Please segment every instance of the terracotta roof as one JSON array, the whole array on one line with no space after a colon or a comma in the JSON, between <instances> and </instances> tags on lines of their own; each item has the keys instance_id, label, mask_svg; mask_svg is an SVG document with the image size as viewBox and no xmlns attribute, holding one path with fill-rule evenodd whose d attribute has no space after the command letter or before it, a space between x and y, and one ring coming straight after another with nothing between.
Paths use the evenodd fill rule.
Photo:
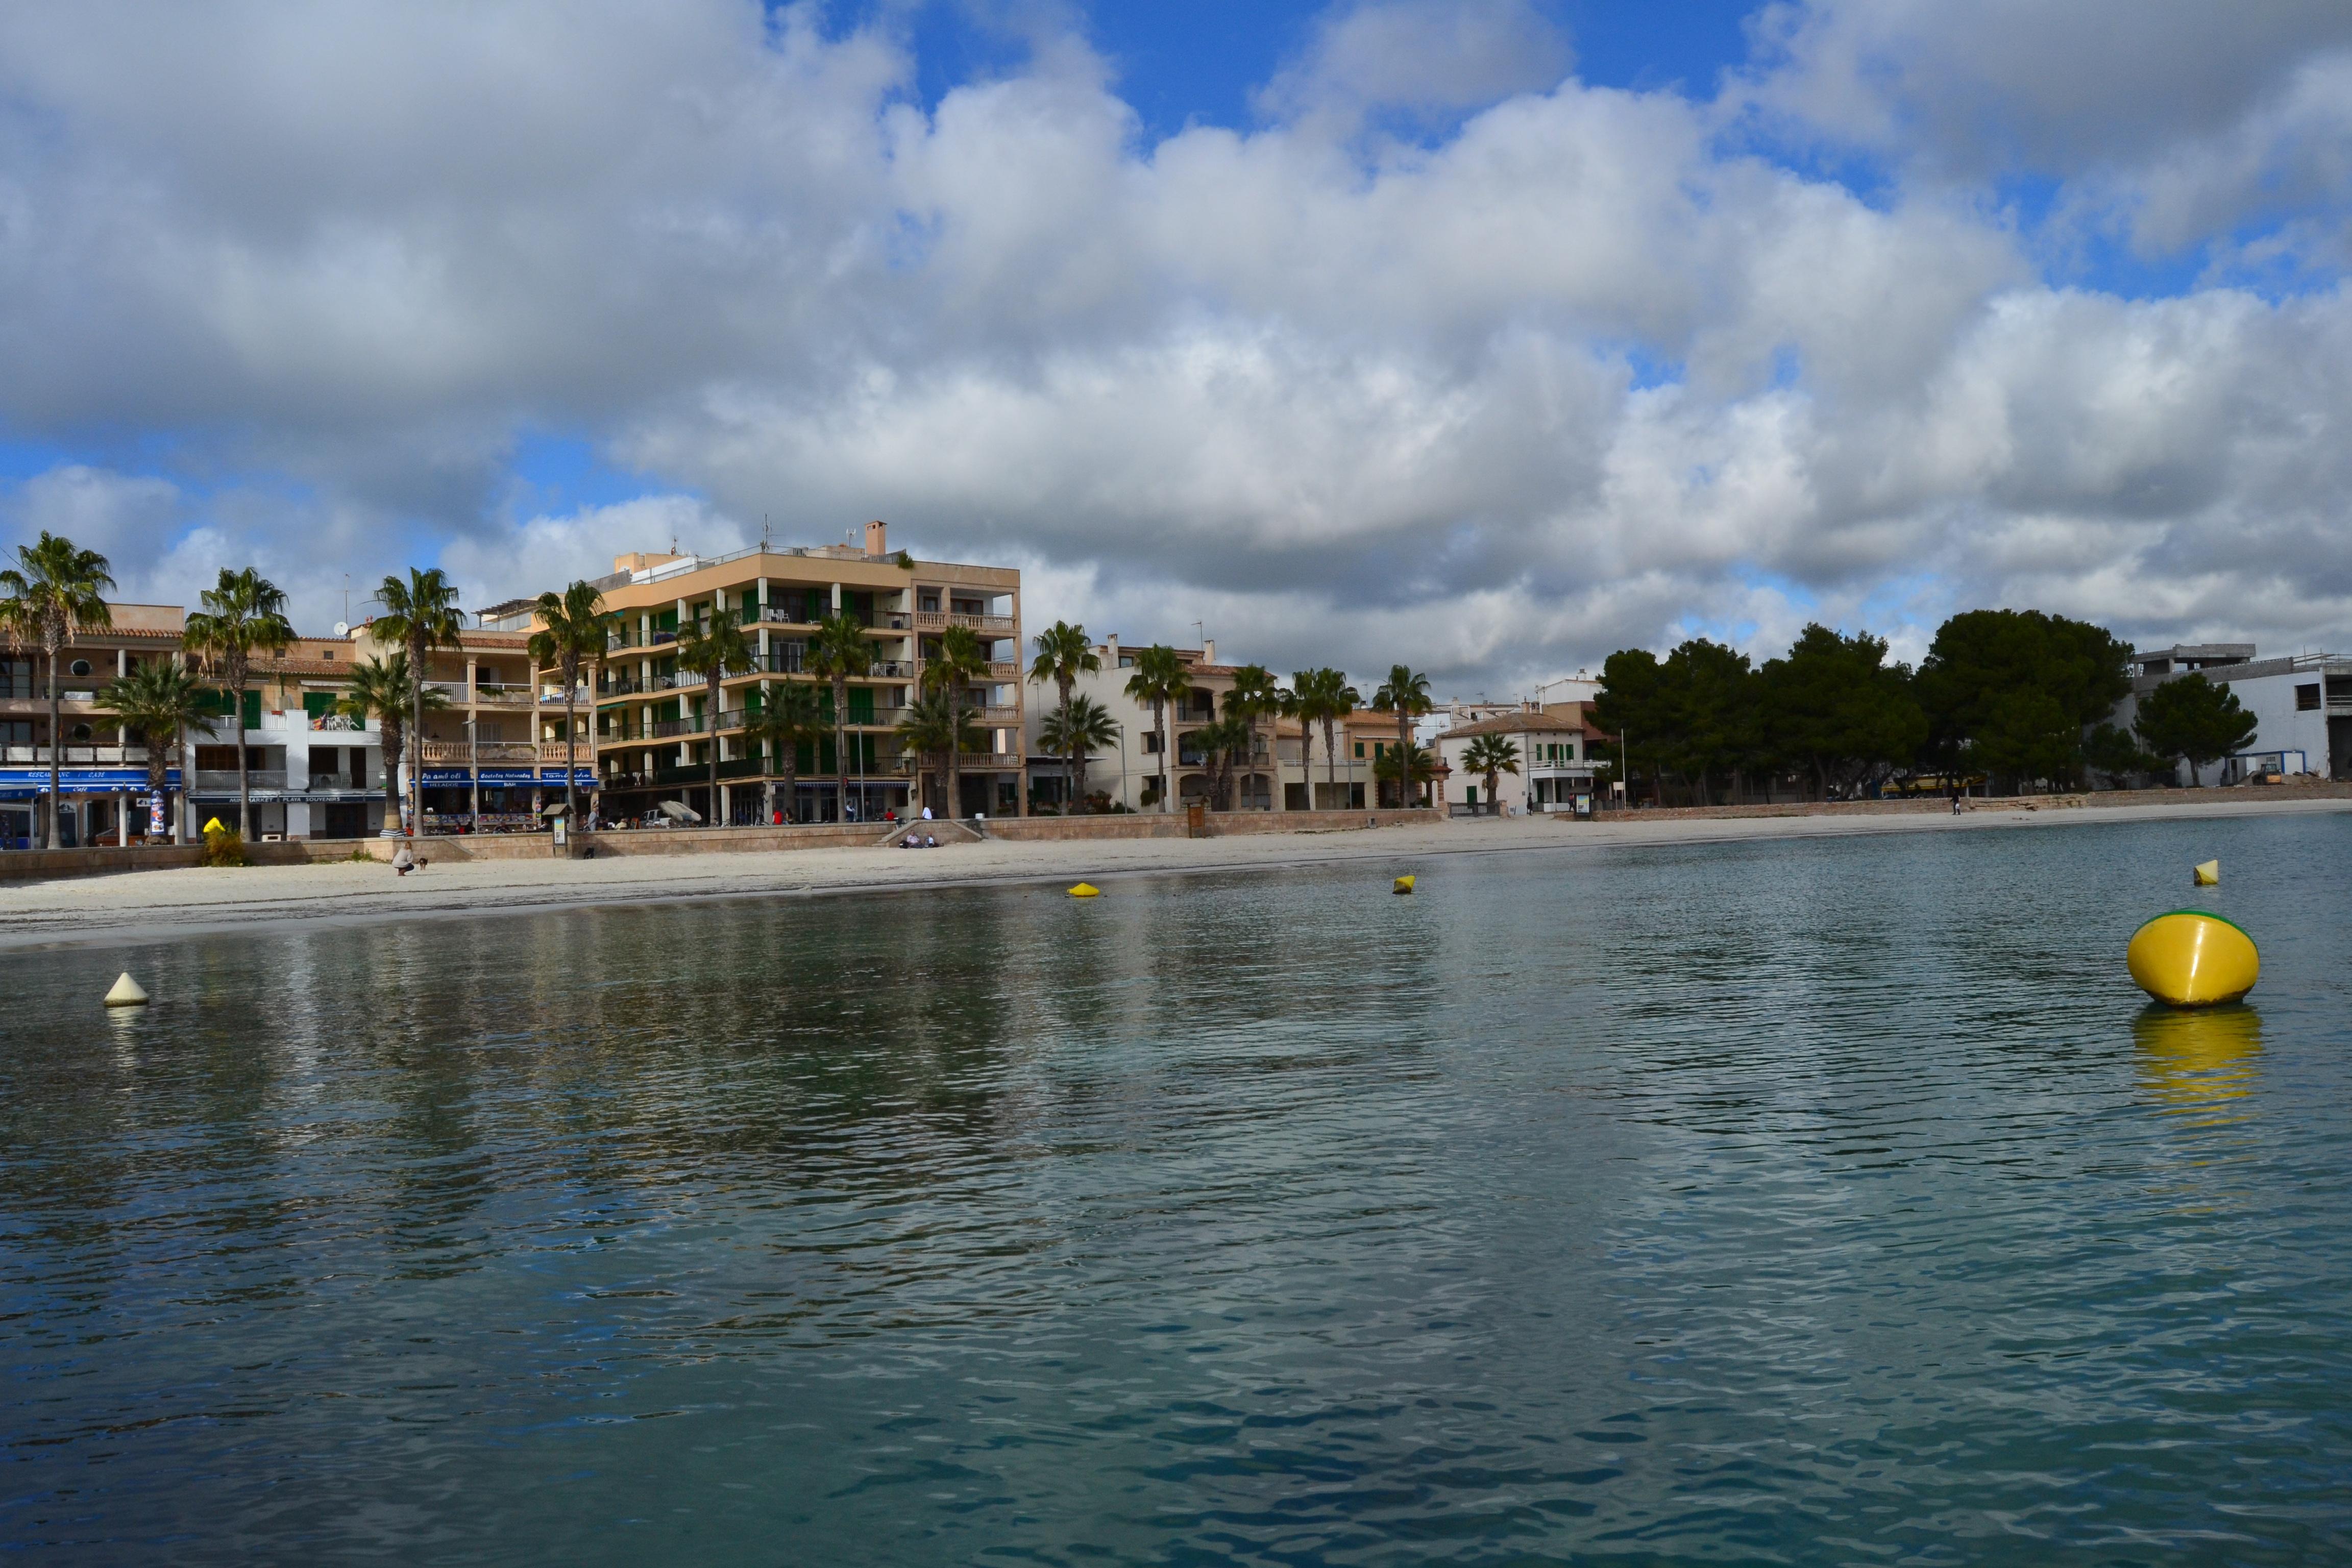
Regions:
<instances>
[{"instance_id":1,"label":"terracotta roof","mask_svg":"<svg viewBox=\"0 0 2352 1568\"><path fill-rule=\"evenodd\" d=\"M1507 714L1451 729L1443 732L1438 739L1448 740L1487 734L1507 733L1584 731L1587 727L1581 715L1525 711Z\"/></svg>"}]
</instances>

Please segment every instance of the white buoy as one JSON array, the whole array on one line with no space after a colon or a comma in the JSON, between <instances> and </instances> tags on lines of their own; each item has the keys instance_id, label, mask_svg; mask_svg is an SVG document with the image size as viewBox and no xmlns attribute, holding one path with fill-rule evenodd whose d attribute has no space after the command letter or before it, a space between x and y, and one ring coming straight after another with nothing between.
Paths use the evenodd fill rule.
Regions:
<instances>
[{"instance_id":1,"label":"white buoy","mask_svg":"<svg viewBox=\"0 0 2352 1568\"><path fill-rule=\"evenodd\" d=\"M127 972L123 972L103 1000L106 1006L112 1007L144 1005L150 1001L149 995Z\"/></svg>"}]
</instances>

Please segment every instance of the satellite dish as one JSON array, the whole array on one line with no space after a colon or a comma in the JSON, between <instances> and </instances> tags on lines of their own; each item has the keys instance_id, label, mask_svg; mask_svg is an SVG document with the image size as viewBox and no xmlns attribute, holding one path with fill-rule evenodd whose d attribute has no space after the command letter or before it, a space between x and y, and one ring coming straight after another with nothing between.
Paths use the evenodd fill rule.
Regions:
<instances>
[{"instance_id":1,"label":"satellite dish","mask_svg":"<svg viewBox=\"0 0 2352 1568\"><path fill-rule=\"evenodd\" d=\"M347 623L340 621L334 624L333 631L335 636L339 637L347 637L349 634L349 627Z\"/></svg>"}]
</instances>

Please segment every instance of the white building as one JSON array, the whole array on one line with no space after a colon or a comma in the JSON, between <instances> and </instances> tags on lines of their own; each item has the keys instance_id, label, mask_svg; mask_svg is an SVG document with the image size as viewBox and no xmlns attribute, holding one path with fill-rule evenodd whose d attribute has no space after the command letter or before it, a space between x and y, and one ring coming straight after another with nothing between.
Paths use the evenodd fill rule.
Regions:
<instances>
[{"instance_id":1,"label":"white building","mask_svg":"<svg viewBox=\"0 0 2352 1568\"><path fill-rule=\"evenodd\" d=\"M2273 773L2352 779L2352 658L2318 654L2260 658L2253 644L2181 645L2138 654L2133 662L2133 691L2118 705L2112 721L2127 729L2136 718L2139 700L2163 682L2194 672L2227 688L2259 725L2252 742L2239 753L2198 771L2194 779L2185 763L2178 769L2180 784L2236 784L2253 774Z\"/></svg>"},{"instance_id":2,"label":"white building","mask_svg":"<svg viewBox=\"0 0 2352 1568\"><path fill-rule=\"evenodd\" d=\"M1591 812L1597 803L1594 770L1583 704L1578 701L1548 710L1530 705L1454 727L1436 737L1439 757L1446 770L1444 782L1448 812L1486 814L1499 802L1510 814L1567 812ZM1495 800L1486 799L1485 777L1469 767L1465 757L1472 742L1483 735L1503 735L1517 748L1518 773L1497 773Z\"/></svg>"}]
</instances>

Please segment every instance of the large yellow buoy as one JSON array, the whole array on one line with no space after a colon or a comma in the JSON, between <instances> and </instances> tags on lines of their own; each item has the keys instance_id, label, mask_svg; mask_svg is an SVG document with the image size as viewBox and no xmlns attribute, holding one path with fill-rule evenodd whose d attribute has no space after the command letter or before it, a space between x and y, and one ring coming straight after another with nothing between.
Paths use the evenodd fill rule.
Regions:
<instances>
[{"instance_id":1,"label":"large yellow buoy","mask_svg":"<svg viewBox=\"0 0 2352 1568\"><path fill-rule=\"evenodd\" d=\"M2230 921L2203 910L2176 910L2150 920L2135 933L2127 948L2127 967L2134 982L2159 1001L2177 1007L2202 1007L2234 1001L2245 994L2259 979L2259 953L2251 937Z\"/></svg>"}]
</instances>

